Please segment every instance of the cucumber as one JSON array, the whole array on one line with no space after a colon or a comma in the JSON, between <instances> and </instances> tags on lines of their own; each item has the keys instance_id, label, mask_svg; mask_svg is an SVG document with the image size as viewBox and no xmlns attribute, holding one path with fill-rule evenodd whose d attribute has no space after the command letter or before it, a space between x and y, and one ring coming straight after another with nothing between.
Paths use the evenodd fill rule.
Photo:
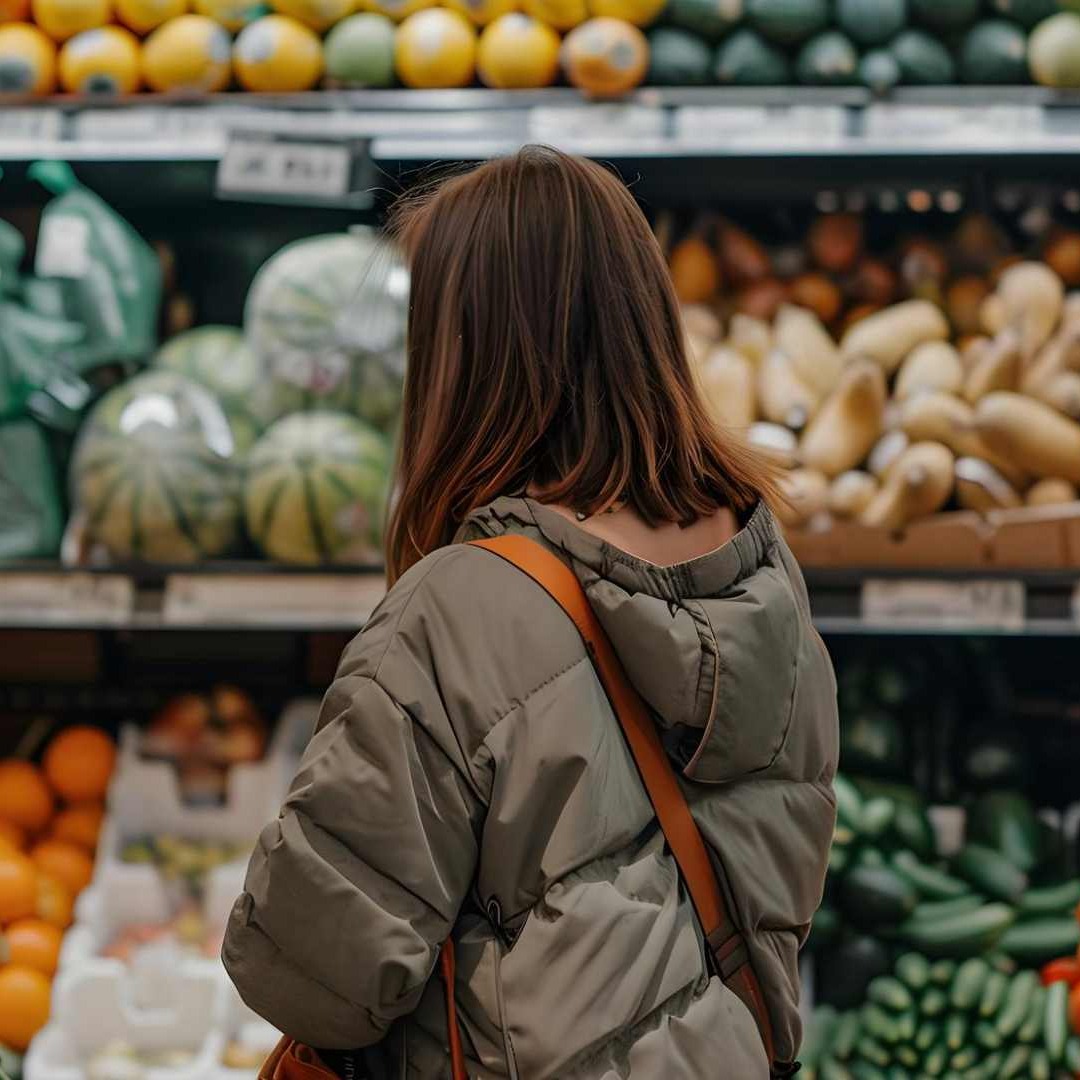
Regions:
<instances>
[{"instance_id":1,"label":"cucumber","mask_svg":"<svg viewBox=\"0 0 1080 1080\"><path fill-rule=\"evenodd\" d=\"M999 971L991 970L986 979L980 999L978 1009L979 1016L988 1019L994 1017L1002 1006L1009 983L1009 976Z\"/></svg>"},{"instance_id":2,"label":"cucumber","mask_svg":"<svg viewBox=\"0 0 1080 1080\"><path fill-rule=\"evenodd\" d=\"M902 850L894 853L891 860L892 867L915 888L922 898L933 901L947 901L970 894L970 889L967 883L944 872L924 864L912 852Z\"/></svg>"},{"instance_id":3,"label":"cucumber","mask_svg":"<svg viewBox=\"0 0 1080 1080\"><path fill-rule=\"evenodd\" d=\"M897 840L910 850L918 857L925 860L933 858L936 848L936 838L931 824L923 806L897 799L897 807L892 831Z\"/></svg>"},{"instance_id":4,"label":"cucumber","mask_svg":"<svg viewBox=\"0 0 1080 1080\"><path fill-rule=\"evenodd\" d=\"M944 1026L945 1042L948 1049L956 1052L965 1046L968 1031L966 1018L963 1014L955 1013L949 1015L945 1021ZM954 1061L953 1066L958 1067Z\"/></svg>"},{"instance_id":5,"label":"cucumber","mask_svg":"<svg viewBox=\"0 0 1080 1080\"><path fill-rule=\"evenodd\" d=\"M902 923L913 912L918 898L914 889L898 874L887 866L864 866L855 866L848 871L842 883L840 895L842 909L850 921L858 926L870 929L880 926Z\"/></svg>"},{"instance_id":6,"label":"cucumber","mask_svg":"<svg viewBox=\"0 0 1080 1080\"><path fill-rule=\"evenodd\" d=\"M929 981L930 971L930 964L923 955L916 953L905 953L898 958L895 965L895 971L900 980L911 990L918 992L925 988Z\"/></svg>"},{"instance_id":7,"label":"cucumber","mask_svg":"<svg viewBox=\"0 0 1080 1080\"><path fill-rule=\"evenodd\" d=\"M1047 992L1040 984L1032 995L1027 1014L1016 1034L1017 1041L1026 1044L1033 1044L1043 1039L1045 1023Z\"/></svg>"},{"instance_id":8,"label":"cucumber","mask_svg":"<svg viewBox=\"0 0 1080 1080\"><path fill-rule=\"evenodd\" d=\"M839 939L842 926L840 916L832 906L824 902L814 915L805 947L811 953L824 950L833 946Z\"/></svg>"},{"instance_id":9,"label":"cucumber","mask_svg":"<svg viewBox=\"0 0 1080 1080\"><path fill-rule=\"evenodd\" d=\"M888 1013L878 1005L871 1002L862 1007L859 1013L863 1031L873 1039L885 1044L890 1045L900 1042L900 1038L896 1023Z\"/></svg>"},{"instance_id":10,"label":"cucumber","mask_svg":"<svg viewBox=\"0 0 1080 1080\"><path fill-rule=\"evenodd\" d=\"M856 1055L880 1067L888 1066L891 1056L888 1050L868 1034L864 1034L856 1044Z\"/></svg>"},{"instance_id":11,"label":"cucumber","mask_svg":"<svg viewBox=\"0 0 1080 1080\"><path fill-rule=\"evenodd\" d=\"M850 1070L855 1080L888 1080L886 1074L878 1067L866 1061L859 1061L852 1064Z\"/></svg>"},{"instance_id":12,"label":"cucumber","mask_svg":"<svg viewBox=\"0 0 1080 1080\"><path fill-rule=\"evenodd\" d=\"M842 1015L839 1021L832 1041L831 1056L842 1061L849 1059L852 1055L860 1033L861 1026L858 1011L851 1011Z\"/></svg>"},{"instance_id":13,"label":"cucumber","mask_svg":"<svg viewBox=\"0 0 1080 1080\"><path fill-rule=\"evenodd\" d=\"M1012 1080L1024 1076L1031 1056L1031 1048L1026 1046L1016 1046L1006 1055L999 1073L999 1080Z\"/></svg>"},{"instance_id":14,"label":"cucumber","mask_svg":"<svg viewBox=\"0 0 1080 1080\"><path fill-rule=\"evenodd\" d=\"M995 1022L995 1027L1004 1040L1009 1040L1014 1036L1026 1018L1031 999L1039 985L1038 975L1032 971L1022 971L1013 977L1008 988L1003 1006L999 1013Z\"/></svg>"},{"instance_id":15,"label":"cucumber","mask_svg":"<svg viewBox=\"0 0 1080 1080\"><path fill-rule=\"evenodd\" d=\"M948 1053L944 1045L939 1044L932 1047L925 1056L922 1064L923 1072L929 1077L940 1077L944 1072L948 1063Z\"/></svg>"},{"instance_id":16,"label":"cucumber","mask_svg":"<svg viewBox=\"0 0 1080 1080\"><path fill-rule=\"evenodd\" d=\"M1071 914L1080 902L1080 879L1076 879L1061 884L1028 889L1020 899L1018 906L1019 919L1024 920L1034 916Z\"/></svg>"},{"instance_id":17,"label":"cucumber","mask_svg":"<svg viewBox=\"0 0 1080 1080\"><path fill-rule=\"evenodd\" d=\"M1053 1065L1057 1065L1065 1061L1065 1054L1069 1033L1067 1009L1069 992L1068 984L1064 982L1055 982L1047 988L1045 1005L1043 1039L1048 1062Z\"/></svg>"},{"instance_id":18,"label":"cucumber","mask_svg":"<svg viewBox=\"0 0 1080 1080\"><path fill-rule=\"evenodd\" d=\"M805 1070L812 1070L816 1068L820 1060L830 1049L840 1021L840 1017L835 1008L829 1005L822 1005L815 1009L806 1030L801 1049L800 1058Z\"/></svg>"},{"instance_id":19,"label":"cucumber","mask_svg":"<svg viewBox=\"0 0 1080 1080\"><path fill-rule=\"evenodd\" d=\"M939 1040L940 1034L940 1025L934 1020L927 1018L920 1022L913 1041L914 1048L921 1052L925 1052Z\"/></svg>"},{"instance_id":20,"label":"cucumber","mask_svg":"<svg viewBox=\"0 0 1080 1080\"><path fill-rule=\"evenodd\" d=\"M994 1025L986 1021L980 1021L973 1030L973 1037L976 1044L986 1050L993 1051L1000 1049L1003 1044L1003 1040Z\"/></svg>"},{"instance_id":21,"label":"cucumber","mask_svg":"<svg viewBox=\"0 0 1080 1080\"><path fill-rule=\"evenodd\" d=\"M869 844L860 847L857 851L854 857L854 866L882 867L886 865L886 861L885 857L879 849Z\"/></svg>"},{"instance_id":22,"label":"cucumber","mask_svg":"<svg viewBox=\"0 0 1080 1080\"><path fill-rule=\"evenodd\" d=\"M1018 968L1016 961L1012 958L998 949L994 949L986 953L984 957L992 970L998 971L1008 976L1015 974Z\"/></svg>"},{"instance_id":23,"label":"cucumber","mask_svg":"<svg viewBox=\"0 0 1080 1080\"><path fill-rule=\"evenodd\" d=\"M894 1070L898 1068L909 1071L917 1069L921 1059L919 1054L912 1045L905 1044L895 1048L894 1053L897 1060L898 1064L893 1066Z\"/></svg>"},{"instance_id":24,"label":"cucumber","mask_svg":"<svg viewBox=\"0 0 1080 1080\"><path fill-rule=\"evenodd\" d=\"M994 790L981 795L970 808L967 817L967 838L976 845L984 846L1004 856L1020 870L1029 874L1040 860L1040 838L1037 818L1029 800L1019 793L1006 790Z\"/></svg>"},{"instance_id":25,"label":"cucumber","mask_svg":"<svg viewBox=\"0 0 1080 1080\"><path fill-rule=\"evenodd\" d=\"M980 999L986 980L990 973L989 966L980 958L974 957L965 961L959 966L950 991L950 1001L954 1009L965 1012L973 1008Z\"/></svg>"},{"instance_id":26,"label":"cucumber","mask_svg":"<svg viewBox=\"0 0 1080 1080\"><path fill-rule=\"evenodd\" d=\"M910 991L901 981L891 976L879 976L871 981L868 988L868 1000L894 1012L898 1012L911 1009L913 1005L913 1001Z\"/></svg>"},{"instance_id":27,"label":"cucumber","mask_svg":"<svg viewBox=\"0 0 1080 1080\"><path fill-rule=\"evenodd\" d=\"M952 1069L961 1073L973 1067L979 1062L981 1055L979 1049L974 1047L968 1047L958 1048L951 1058L949 1063Z\"/></svg>"},{"instance_id":28,"label":"cucumber","mask_svg":"<svg viewBox=\"0 0 1080 1080\"><path fill-rule=\"evenodd\" d=\"M913 919L935 921L959 914L971 912L983 906L985 902L983 898L972 892L968 892L964 895L950 900L928 901L918 904L912 914Z\"/></svg>"},{"instance_id":29,"label":"cucumber","mask_svg":"<svg viewBox=\"0 0 1080 1080\"><path fill-rule=\"evenodd\" d=\"M982 1058L979 1065L967 1072L964 1076L964 1080L996 1080L1005 1056L1003 1052L994 1052Z\"/></svg>"},{"instance_id":30,"label":"cucumber","mask_svg":"<svg viewBox=\"0 0 1080 1080\"><path fill-rule=\"evenodd\" d=\"M1039 918L1017 924L1008 928L999 941L999 947L1022 965L1038 966L1056 957L1075 952L1080 944L1080 924L1072 917L1061 916Z\"/></svg>"},{"instance_id":31,"label":"cucumber","mask_svg":"<svg viewBox=\"0 0 1080 1080\"><path fill-rule=\"evenodd\" d=\"M981 891L994 898L1015 904L1028 888L1028 876L1006 857L987 847L975 844L967 844L956 857L954 866L958 874Z\"/></svg>"},{"instance_id":32,"label":"cucumber","mask_svg":"<svg viewBox=\"0 0 1080 1080\"><path fill-rule=\"evenodd\" d=\"M1065 1048L1064 1057L1065 1066L1066 1070L1074 1075L1080 1073L1080 1036L1074 1035L1067 1039Z\"/></svg>"},{"instance_id":33,"label":"cucumber","mask_svg":"<svg viewBox=\"0 0 1080 1080\"><path fill-rule=\"evenodd\" d=\"M1052 1074L1050 1061L1046 1051L1040 1048L1034 1048L1028 1066L1028 1074L1032 1080L1051 1080Z\"/></svg>"},{"instance_id":34,"label":"cucumber","mask_svg":"<svg viewBox=\"0 0 1080 1080\"><path fill-rule=\"evenodd\" d=\"M888 831L894 820L897 805L891 800L883 796L868 799L863 805L861 819L861 833L865 839L874 841L878 840Z\"/></svg>"},{"instance_id":35,"label":"cucumber","mask_svg":"<svg viewBox=\"0 0 1080 1080\"><path fill-rule=\"evenodd\" d=\"M897 1014L896 1019L896 1024L900 1039L901 1044L910 1043L915 1036L918 1018L917 1011L913 1008Z\"/></svg>"},{"instance_id":36,"label":"cucumber","mask_svg":"<svg viewBox=\"0 0 1080 1080\"><path fill-rule=\"evenodd\" d=\"M933 1019L941 1016L947 1011L948 1001L945 991L936 987L931 987L925 991L920 1000L919 1009L921 1015Z\"/></svg>"},{"instance_id":37,"label":"cucumber","mask_svg":"<svg viewBox=\"0 0 1080 1080\"><path fill-rule=\"evenodd\" d=\"M854 1080L850 1070L844 1065L833 1058L827 1056L821 1063L818 1072L819 1080Z\"/></svg>"},{"instance_id":38,"label":"cucumber","mask_svg":"<svg viewBox=\"0 0 1080 1080\"><path fill-rule=\"evenodd\" d=\"M915 1066L905 1067L902 1062L891 1066L886 1071L885 1080L911 1080L908 1068ZM914 1063L917 1064L918 1059L914 1058Z\"/></svg>"},{"instance_id":39,"label":"cucumber","mask_svg":"<svg viewBox=\"0 0 1080 1080\"><path fill-rule=\"evenodd\" d=\"M1013 909L1003 904L987 904L973 911L960 913L936 920L920 919L909 919L899 927L899 937L910 945L929 955L961 957L977 955L992 947L1014 920L1015 916Z\"/></svg>"},{"instance_id":40,"label":"cucumber","mask_svg":"<svg viewBox=\"0 0 1080 1080\"><path fill-rule=\"evenodd\" d=\"M956 964L953 960L944 959L937 961L931 966L929 976L930 982L938 986L945 987L950 986L956 971Z\"/></svg>"}]
</instances>

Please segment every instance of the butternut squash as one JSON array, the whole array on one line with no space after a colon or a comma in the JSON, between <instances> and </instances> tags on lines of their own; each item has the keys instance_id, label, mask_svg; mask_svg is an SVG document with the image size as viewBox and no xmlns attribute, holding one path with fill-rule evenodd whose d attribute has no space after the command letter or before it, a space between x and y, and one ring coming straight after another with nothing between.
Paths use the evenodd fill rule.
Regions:
<instances>
[{"instance_id":1,"label":"butternut squash","mask_svg":"<svg viewBox=\"0 0 1080 1080\"><path fill-rule=\"evenodd\" d=\"M774 507L777 516L784 525L794 528L806 527L816 517L826 512L828 504L829 480L817 470L801 468L783 474L779 483L781 498Z\"/></svg>"},{"instance_id":2,"label":"butternut squash","mask_svg":"<svg viewBox=\"0 0 1080 1080\"><path fill-rule=\"evenodd\" d=\"M1064 480L1056 478L1047 478L1036 483L1028 491L1024 501L1030 506L1043 506L1064 504L1076 501L1080 498L1076 485Z\"/></svg>"},{"instance_id":3,"label":"butternut squash","mask_svg":"<svg viewBox=\"0 0 1080 1080\"><path fill-rule=\"evenodd\" d=\"M991 450L1037 478L1060 478L1080 485L1080 425L1044 403L1017 393L1003 391L990 394L979 401L975 415L976 431Z\"/></svg>"},{"instance_id":4,"label":"butternut squash","mask_svg":"<svg viewBox=\"0 0 1080 1080\"><path fill-rule=\"evenodd\" d=\"M755 372L753 364L744 355L729 347L721 345L711 350L699 370L699 377L703 394L716 420L724 426L742 431L746 430L756 418Z\"/></svg>"},{"instance_id":5,"label":"butternut squash","mask_svg":"<svg viewBox=\"0 0 1080 1080\"><path fill-rule=\"evenodd\" d=\"M756 365L760 363L773 344L772 330L769 323L738 312L731 317L727 344L742 353Z\"/></svg>"},{"instance_id":6,"label":"butternut squash","mask_svg":"<svg viewBox=\"0 0 1080 1080\"><path fill-rule=\"evenodd\" d=\"M887 374L892 374L908 354L917 346L928 341L948 339L950 329L945 314L934 304L925 300L907 300L870 315L853 325L844 335L841 345L841 353L846 359L862 356L876 361Z\"/></svg>"},{"instance_id":7,"label":"butternut squash","mask_svg":"<svg viewBox=\"0 0 1080 1080\"><path fill-rule=\"evenodd\" d=\"M1021 352L1019 335L1014 331L1006 328L995 337L989 347L985 349L972 369L968 372L964 382L964 396L969 403L974 404L986 394L999 390L1014 390L1019 383L1021 370Z\"/></svg>"},{"instance_id":8,"label":"butternut squash","mask_svg":"<svg viewBox=\"0 0 1080 1080\"><path fill-rule=\"evenodd\" d=\"M1049 340L1061 317L1064 299L1064 286L1060 277L1045 263L1034 261L1024 261L1009 267L1001 274L996 293L1001 299L1005 325L1014 329L1019 334L1021 353L1026 358L1031 358Z\"/></svg>"},{"instance_id":9,"label":"butternut squash","mask_svg":"<svg viewBox=\"0 0 1080 1080\"><path fill-rule=\"evenodd\" d=\"M900 429L888 431L876 442L867 459L867 466L871 474L880 481L885 478L910 444L910 438Z\"/></svg>"},{"instance_id":10,"label":"butternut squash","mask_svg":"<svg viewBox=\"0 0 1080 1080\"><path fill-rule=\"evenodd\" d=\"M997 292L989 294L980 305L980 324L984 333L991 337L995 336L1007 327L1007 320L1004 302L1001 296Z\"/></svg>"},{"instance_id":11,"label":"butternut squash","mask_svg":"<svg viewBox=\"0 0 1080 1080\"><path fill-rule=\"evenodd\" d=\"M820 400L816 392L800 379L789 356L781 349L774 347L764 357L757 371L757 391L762 415L771 422L785 425L794 430L801 430L817 410Z\"/></svg>"},{"instance_id":12,"label":"butternut squash","mask_svg":"<svg viewBox=\"0 0 1080 1080\"><path fill-rule=\"evenodd\" d=\"M878 364L865 360L854 362L844 369L839 382L803 433L800 444L800 458L806 467L818 469L829 477L833 477L860 464L881 435L887 390L883 373Z\"/></svg>"},{"instance_id":13,"label":"butternut squash","mask_svg":"<svg viewBox=\"0 0 1080 1080\"><path fill-rule=\"evenodd\" d=\"M1008 481L987 462L974 458L959 458L955 464L956 492L958 502L964 508L984 514L992 510L1017 508L1022 505L1021 497Z\"/></svg>"},{"instance_id":14,"label":"butternut squash","mask_svg":"<svg viewBox=\"0 0 1080 1080\"><path fill-rule=\"evenodd\" d=\"M976 335L968 340L960 351L960 355L965 373L973 369L983 353L991 344L992 339L985 335Z\"/></svg>"},{"instance_id":15,"label":"butternut squash","mask_svg":"<svg viewBox=\"0 0 1080 1080\"><path fill-rule=\"evenodd\" d=\"M829 511L839 518L856 518L862 513L878 491L879 485L874 476L867 472L859 470L850 470L841 474L833 480L829 490L828 505Z\"/></svg>"},{"instance_id":16,"label":"butternut squash","mask_svg":"<svg viewBox=\"0 0 1080 1080\"><path fill-rule=\"evenodd\" d=\"M902 400L924 391L941 391L958 394L964 382L964 369L960 356L954 347L946 342L935 341L922 343L910 352L900 367L893 390L894 396Z\"/></svg>"},{"instance_id":17,"label":"butternut squash","mask_svg":"<svg viewBox=\"0 0 1080 1080\"><path fill-rule=\"evenodd\" d=\"M952 492L954 483L954 459L952 453L940 443L924 442L914 444L907 449L893 466L879 491L863 511L860 519L865 525L895 531L900 530L914 520L934 513L944 505Z\"/></svg>"},{"instance_id":18,"label":"butternut squash","mask_svg":"<svg viewBox=\"0 0 1080 1080\"><path fill-rule=\"evenodd\" d=\"M1058 372L1047 380L1036 385L1030 392L1031 396L1051 406L1074 420L1080 420L1080 372L1066 370Z\"/></svg>"},{"instance_id":19,"label":"butternut squash","mask_svg":"<svg viewBox=\"0 0 1080 1080\"><path fill-rule=\"evenodd\" d=\"M775 344L788 355L800 380L822 397L830 392L839 380L843 365L839 350L817 315L807 309L785 304L780 309L774 323Z\"/></svg>"},{"instance_id":20,"label":"butternut squash","mask_svg":"<svg viewBox=\"0 0 1080 1080\"><path fill-rule=\"evenodd\" d=\"M785 469L794 469L797 464L798 438L790 429L782 425L766 422L757 422L751 425L747 433L748 442L776 464Z\"/></svg>"}]
</instances>

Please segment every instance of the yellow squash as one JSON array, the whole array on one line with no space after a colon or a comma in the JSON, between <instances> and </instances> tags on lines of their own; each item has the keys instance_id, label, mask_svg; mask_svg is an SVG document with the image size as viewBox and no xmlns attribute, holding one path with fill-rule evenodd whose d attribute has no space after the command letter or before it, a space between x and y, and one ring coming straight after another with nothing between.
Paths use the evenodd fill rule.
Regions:
<instances>
[{"instance_id":1,"label":"yellow squash","mask_svg":"<svg viewBox=\"0 0 1080 1080\"><path fill-rule=\"evenodd\" d=\"M143 46L142 58L144 79L149 88L158 92L180 91L201 92L217 92L227 88L232 77L231 40L227 30L209 17L198 15L184 15L170 21L152 33Z\"/></svg>"}]
</instances>

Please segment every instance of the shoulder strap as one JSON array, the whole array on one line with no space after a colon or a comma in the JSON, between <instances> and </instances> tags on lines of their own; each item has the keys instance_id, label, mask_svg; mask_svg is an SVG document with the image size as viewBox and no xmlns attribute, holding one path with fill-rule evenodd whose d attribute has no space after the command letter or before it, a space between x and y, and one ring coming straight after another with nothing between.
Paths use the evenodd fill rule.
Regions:
<instances>
[{"instance_id":1,"label":"shoulder strap","mask_svg":"<svg viewBox=\"0 0 1080 1080\"><path fill-rule=\"evenodd\" d=\"M497 555L529 576L557 602L578 629L623 731L642 780L701 923L717 975L741 998L756 1020L775 1075L788 1075L795 1066L775 1063L771 1022L742 934L729 917L720 885L705 845L645 703L629 681L621 663L573 571L545 547L522 535L506 535L471 543Z\"/></svg>"}]
</instances>

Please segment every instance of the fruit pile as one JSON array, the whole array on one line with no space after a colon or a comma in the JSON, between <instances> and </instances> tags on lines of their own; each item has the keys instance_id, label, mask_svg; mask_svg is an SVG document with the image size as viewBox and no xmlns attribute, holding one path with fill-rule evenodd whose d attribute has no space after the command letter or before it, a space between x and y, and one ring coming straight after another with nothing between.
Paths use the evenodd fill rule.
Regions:
<instances>
[{"instance_id":1,"label":"fruit pile","mask_svg":"<svg viewBox=\"0 0 1080 1080\"><path fill-rule=\"evenodd\" d=\"M91 881L94 853L104 814L104 799L116 759L112 740L97 728L79 725L62 730L47 746L40 767L17 758L0 761L0 1045L21 1054L48 1018L51 980L57 968L63 931L72 923L74 899Z\"/></svg>"}]
</instances>

